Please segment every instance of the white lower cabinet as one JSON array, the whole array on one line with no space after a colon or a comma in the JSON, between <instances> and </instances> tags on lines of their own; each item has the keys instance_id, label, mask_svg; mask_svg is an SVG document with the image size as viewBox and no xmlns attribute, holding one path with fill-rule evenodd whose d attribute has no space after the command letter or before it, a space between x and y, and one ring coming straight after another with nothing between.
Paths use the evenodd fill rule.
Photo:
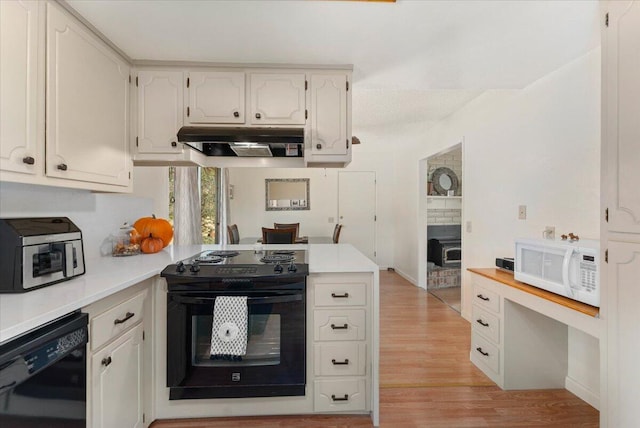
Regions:
<instances>
[{"instance_id":1,"label":"white lower cabinet","mask_svg":"<svg viewBox=\"0 0 640 428\"><path fill-rule=\"evenodd\" d=\"M125 427L138 428L143 427L142 377L143 355L142 343L143 339L143 326L139 324L92 356L92 427Z\"/></svg>"},{"instance_id":2,"label":"white lower cabinet","mask_svg":"<svg viewBox=\"0 0 640 428\"><path fill-rule=\"evenodd\" d=\"M149 365L145 362L150 360L149 351L145 345L145 315L150 313L148 306L150 302L147 282L143 282L97 302L82 309L89 315L90 342L87 369L87 427L92 428L142 428L149 425L152 419L144 416L150 412L145 410L149 405Z\"/></svg>"},{"instance_id":3,"label":"white lower cabinet","mask_svg":"<svg viewBox=\"0 0 640 428\"><path fill-rule=\"evenodd\" d=\"M371 339L372 313L370 299L372 285L370 275L362 274L320 274L310 276L308 282L308 292L313 310L311 312L313 337L312 350L313 370L312 375L314 412L365 412L371 409L370 401L372 348Z\"/></svg>"}]
</instances>

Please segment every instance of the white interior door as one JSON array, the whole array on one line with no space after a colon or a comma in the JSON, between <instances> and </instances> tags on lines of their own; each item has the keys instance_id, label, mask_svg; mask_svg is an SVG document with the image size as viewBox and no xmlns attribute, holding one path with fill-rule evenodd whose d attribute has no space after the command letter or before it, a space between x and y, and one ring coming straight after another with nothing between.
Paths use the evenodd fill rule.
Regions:
<instances>
[{"instance_id":1,"label":"white interior door","mask_svg":"<svg viewBox=\"0 0 640 428\"><path fill-rule=\"evenodd\" d=\"M339 242L351 244L373 261L376 261L375 233L376 211L376 181L375 172L357 172L339 171L338 176L338 222L343 225Z\"/></svg>"}]
</instances>

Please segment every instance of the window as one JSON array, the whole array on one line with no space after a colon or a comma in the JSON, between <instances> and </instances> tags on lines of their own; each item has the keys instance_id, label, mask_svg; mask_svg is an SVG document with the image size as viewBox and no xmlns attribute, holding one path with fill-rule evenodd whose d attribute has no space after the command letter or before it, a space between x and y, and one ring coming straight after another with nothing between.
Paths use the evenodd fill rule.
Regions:
<instances>
[{"instance_id":1,"label":"window","mask_svg":"<svg viewBox=\"0 0 640 428\"><path fill-rule=\"evenodd\" d=\"M218 222L219 188L219 168L202 167L198 168L199 184L199 192L203 244L214 244L219 242ZM176 224L174 216L175 216L174 203L175 205L175 167L169 167L169 220L173 225Z\"/></svg>"}]
</instances>

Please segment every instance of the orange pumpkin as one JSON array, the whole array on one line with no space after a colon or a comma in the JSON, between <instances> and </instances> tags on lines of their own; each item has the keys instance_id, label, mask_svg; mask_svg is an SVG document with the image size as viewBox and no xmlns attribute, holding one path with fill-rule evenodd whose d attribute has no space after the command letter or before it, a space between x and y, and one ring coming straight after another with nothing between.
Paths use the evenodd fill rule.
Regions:
<instances>
[{"instance_id":1,"label":"orange pumpkin","mask_svg":"<svg viewBox=\"0 0 640 428\"><path fill-rule=\"evenodd\" d=\"M147 254L156 253L162 250L164 246L162 239L154 237L151 233L148 238L143 239L140 247L142 252Z\"/></svg>"},{"instance_id":2,"label":"orange pumpkin","mask_svg":"<svg viewBox=\"0 0 640 428\"><path fill-rule=\"evenodd\" d=\"M158 218L156 218L153 214L152 217L144 217L139 219L134 223L134 227L142 237L148 237L153 234L154 237L161 239L163 243L163 247L166 247L171 241L173 237L173 229L171 225L167 220Z\"/></svg>"},{"instance_id":3,"label":"orange pumpkin","mask_svg":"<svg viewBox=\"0 0 640 428\"><path fill-rule=\"evenodd\" d=\"M142 239L142 235L134 228L132 228L129 233L130 241L131 244L140 244Z\"/></svg>"}]
</instances>

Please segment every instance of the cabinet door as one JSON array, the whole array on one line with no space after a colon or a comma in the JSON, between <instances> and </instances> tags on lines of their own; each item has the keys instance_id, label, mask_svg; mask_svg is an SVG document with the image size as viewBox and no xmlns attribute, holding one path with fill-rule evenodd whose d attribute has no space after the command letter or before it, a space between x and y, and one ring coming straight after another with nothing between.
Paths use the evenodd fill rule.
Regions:
<instances>
[{"instance_id":1,"label":"cabinet door","mask_svg":"<svg viewBox=\"0 0 640 428\"><path fill-rule=\"evenodd\" d=\"M125 333L101 351L93 355L91 379L92 384L91 407L92 428L132 427L131 428L143 427L142 375L143 353L142 338L143 328L141 324Z\"/></svg>"},{"instance_id":2,"label":"cabinet door","mask_svg":"<svg viewBox=\"0 0 640 428\"><path fill-rule=\"evenodd\" d=\"M81 24L52 3L47 3L47 77L46 110L46 176L122 186L129 186L132 166L128 143L129 85L129 67L125 61Z\"/></svg>"},{"instance_id":3,"label":"cabinet door","mask_svg":"<svg viewBox=\"0 0 640 428\"><path fill-rule=\"evenodd\" d=\"M608 300L607 308L608 318L607 322L608 334L608 358L607 362L608 394L604 397L607 401L608 427L635 427L640 419L640 409L637 404L637 398L640 394L640 372L638 368L638 355L640 355L640 313L637 306L640 301L640 243L628 243L609 241L608 249L609 259L607 268Z\"/></svg>"},{"instance_id":4,"label":"cabinet door","mask_svg":"<svg viewBox=\"0 0 640 428\"><path fill-rule=\"evenodd\" d=\"M41 113L40 103L44 101L44 95L39 84L42 75L40 67L42 55L40 55L41 37L44 26L39 24L43 18L42 2L34 1L0 1L0 8L0 126L0 170L32 174L43 170L42 144L44 144L44 131L38 124Z\"/></svg>"},{"instance_id":5,"label":"cabinet door","mask_svg":"<svg viewBox=\"0 0 640 428\"><path fill-rule=\"evenodd\" d=\"M142 153L181 153L182 145L177 142L177 133L183 123L183 73L179 71L140 71L137 77L138 107L138 117L137 152Z\"/></svg>"},{"instance_id":6,"label":"cabinet door","mask_svg":"<svg viewBox=\"0 0 640 428\"><path fill-rule=\"evenodd\" d=\"M311 80L311 150L313 154L322 155L347 155L349 148L347 129L347 75L312 75Z\"/></svg>"},{"instance_id":7,"label":"cabinet door","mask_svg":"<svg viewBox=\"0 0 640 428\"><path fill-rule=\"evenodd\" d=\"M609 216L608 227L609 231L640 233L640 193L637 188L640 181L640 121L637 116L640 109L640 2L607 2L609 17L609 23L603 34L603 134L606 146L607 170L606 191Z\"/></svg>"},{"instance_id":8,"label":"cabinet door","mask_svg":"<svg viewBox=\"0 0 640 428\"><path fill-rule=\"evenodd\" d=\"M304 126L306 119L306 101L305 74L266 74L254 73L250 75L251 101L251 125L294 125L299 124Z\"/></svg>"},{"instance_id":9,"label":"cabinet door","mask_svg":"<svg viewBox=\"0 0 640 428\"><path fill-rule=\"evenodd\" d=\"M185 122L191 124L229 124L245 122L245 72L190 72L187 78L188 98Z\"/></svg>"}]
</instances>

